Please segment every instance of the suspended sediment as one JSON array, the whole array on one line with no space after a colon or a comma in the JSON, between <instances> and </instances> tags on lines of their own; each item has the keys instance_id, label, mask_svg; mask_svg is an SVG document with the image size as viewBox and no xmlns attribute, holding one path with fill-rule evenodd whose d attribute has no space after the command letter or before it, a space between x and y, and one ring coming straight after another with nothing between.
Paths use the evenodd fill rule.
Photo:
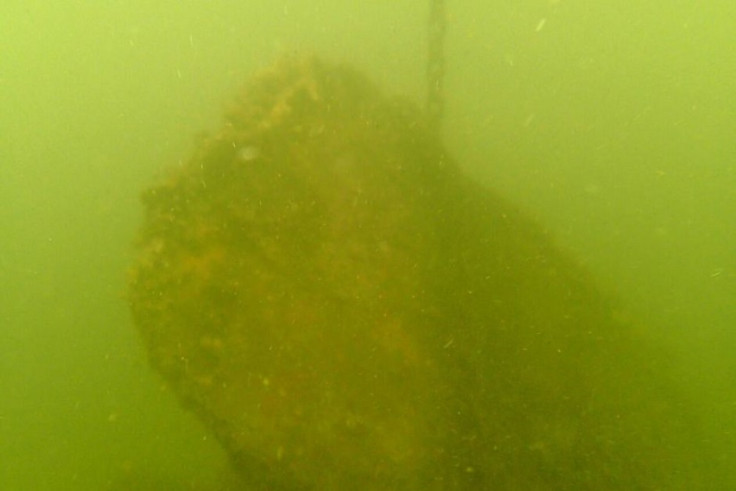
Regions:
<instances>
[{"instance_id":1,"label":"suspended sediment","mask_svg":"<svg viewBox=\"0 0 736 491\"><path fill-rule=\"evenodd\" d=\"M288 58L255 76L229 111L220 130L200 142L192 157L143 194L145 213L128 287L129 305L153 367L161 373L181 402L198 416L224 446L246 483L255 489L677 489L695 479L697 463L692 457L694 426L667 379L663 355L643 341L640 332L598 290L586 271L558 249L536 224L491 191L466 178L444 148L426 114L404 101L387 97L358 71L312 58Z\"/></svg>"}]
</instances>

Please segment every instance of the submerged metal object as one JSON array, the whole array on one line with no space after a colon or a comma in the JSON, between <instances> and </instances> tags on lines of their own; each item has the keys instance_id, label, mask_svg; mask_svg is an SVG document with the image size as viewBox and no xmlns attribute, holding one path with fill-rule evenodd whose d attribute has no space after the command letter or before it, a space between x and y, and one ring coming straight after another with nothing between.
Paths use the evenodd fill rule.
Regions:
<instances>
[{"instance_id":1,"label":"submerged metal object","mask_svg":"<svg viewBox=\"0 0 736 491\"><path fill-rule=\"evenodd\" d=\"M219 439L247 483L255 489L636 489L686 484L696 466L690 452L691 427L659 370L662 358L638 339L637 331L601 296L585 272L557 249L537 226L487 189L462 176L418 111L404 102L387 98L357 71L311 59L287 59L252 79L218 133L203 140L190 160L144 194L146 214L128 290L130 306L151 361L179 397Z\"/></svg>"}]
</instances>

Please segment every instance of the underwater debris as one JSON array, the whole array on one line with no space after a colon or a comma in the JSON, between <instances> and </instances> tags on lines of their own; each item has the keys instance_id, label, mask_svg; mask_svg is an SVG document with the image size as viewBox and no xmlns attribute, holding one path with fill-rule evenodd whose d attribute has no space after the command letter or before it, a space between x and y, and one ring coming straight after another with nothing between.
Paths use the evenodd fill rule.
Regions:
<instances>
[{"instance_id":1,"label":"underwater debris","mask_svg":"<svg viewBox=\"0 0 736 491\"><path fill-rule=\"evenodd\" d=\"M404 101L388 98L356 70L310 58L289 58L254 77L217 134L202 140L190 160L144 194L146 213L139 240L140 257L131 270L127 298L151 362L180 398L219 439L246 482L257 489L674 489L696 479L691 422L662 372L664 357L640 339L639 331L609 303L583 269L557 249L541 229L498 196L464 176L442 146L423 114Z\"/></svg>"}]
</instances>

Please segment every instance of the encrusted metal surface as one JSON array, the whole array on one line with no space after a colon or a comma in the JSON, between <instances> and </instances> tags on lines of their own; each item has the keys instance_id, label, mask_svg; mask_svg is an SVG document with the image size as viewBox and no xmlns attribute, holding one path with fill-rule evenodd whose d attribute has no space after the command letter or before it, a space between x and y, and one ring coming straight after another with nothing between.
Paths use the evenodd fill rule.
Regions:
<instances>
[{"instance_id":1,"label":"encrusted metal surface","mask_svg":"<svg viewBox=\"0 0 736 491\"><path fill-rule=\"evenodd\" d=\"M131 272L128 295L133 315L153 364L180 398L218 437L249 484L255 489L638 489L686 480L686 419L672 408L673 400L655 366L660 356L640 346L634 326L620 319L583 270L559 252L536 226L493 194L463 177L427 128L421 114L402 102L386 98L358 72L312 59L288 59L253 78L217 133L203 140L192 158L143 195L147 213L139 241L139 257Z\"/></svg>"}]
</instances>

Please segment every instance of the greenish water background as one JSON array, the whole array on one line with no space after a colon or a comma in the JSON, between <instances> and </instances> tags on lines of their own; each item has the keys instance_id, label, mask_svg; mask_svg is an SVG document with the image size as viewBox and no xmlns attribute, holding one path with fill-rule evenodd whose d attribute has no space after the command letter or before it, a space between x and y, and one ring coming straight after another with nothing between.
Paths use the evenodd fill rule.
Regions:
<instances>
[{"instance_id":1,"label":"greenish water background","mask_svg":"<svg viewBox=\"0 0 736 491\"><path fill-rule=\"evenodd\" d=\"M225 457L203 428L177 405L147 365L122 297L132 241L140 216L139 193L164 168L186 158L197 132L217 126L223 108L252 71L291 51L310 52L354 63L389 91L423 101L427 1L200 1L58 2L5 0L0 7L0 489L124 489L126 475L140 487L208 489L221 479ZM696 399L724 462L736 463L736 138L735 4L730 1L620 2L449 0L446 142L465 169L526 208L595 273L603 288L617 294L628 308L646 321L677 358L682 386ZM711 483L710 489L728 489L736 484Z\"/></svg>"}]
</instances>

